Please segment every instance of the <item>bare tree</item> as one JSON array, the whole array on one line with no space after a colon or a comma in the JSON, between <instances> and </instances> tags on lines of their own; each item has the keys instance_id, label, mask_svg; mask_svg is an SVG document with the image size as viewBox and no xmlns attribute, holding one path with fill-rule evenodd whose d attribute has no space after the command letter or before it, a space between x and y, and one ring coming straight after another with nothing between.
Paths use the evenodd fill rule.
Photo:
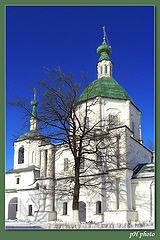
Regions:
<instances>
[{"instance_id":1,"label":"bare tree","mask_svg":"<svg viewBox=\"0 0 160 240\"><path fill-rule=\"evenodd\" d=\"M58 143L56 147L57 155L61 156L63 151L70 151L72 158L69 164L70 171L69 171L67 176L60 176L54 179L57 183L57 188L55 191L59 194L61 191L61 196L72 196L72 209L78 216L80 189L82 188L93 189L96 191L102 190L101 194L108 183L108 188L111 188L112 182L110 178L104 178L110 171L117 170L121 168L125 168L124 158L123 144L120 143L123 142L123 127L118 125L116 117L112 118L103 118L95 112L94 105L101 106L101 98L90 99L90 94L93 90L91 86L86 93L86 100L82 102L79 101L81 86L77 83L72 74L64 74L59 68L55 70L46 69L46 79L39 81L40 86L39 91L40 104L38 114L36 117L39 123L39 129L44 129L47 136L56 143ZM30 108L23 99L17 97L12 103L12 105L16 105L24 109L28 115L32 116L32 112ZM84 76L84 80L86 81L86 76Z\"/></svg>"},{"instance_id":2,"label":"bare tree","mask_svg":"<svg viewBox=\"0 0 160 240\"><path fill-rule=\"evenodd\" d=\"M154 143L151 139L147 139L147 144L149 149L153 152L154 150Z\"/></svg>"}]
</instances>

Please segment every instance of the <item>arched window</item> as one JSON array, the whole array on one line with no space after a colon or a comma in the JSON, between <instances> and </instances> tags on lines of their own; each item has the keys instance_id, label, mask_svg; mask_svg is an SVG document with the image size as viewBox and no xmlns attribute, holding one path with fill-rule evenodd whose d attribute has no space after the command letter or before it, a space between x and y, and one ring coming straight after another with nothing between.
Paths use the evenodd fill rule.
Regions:
<instances>
[{"instance_id":1,"label":"arched window","mask_svg":"<svg viewBox=\"0 0 160 240\"><path fill-rule=\"evenodd\" d=\"M110 114L109 117L109 127L114 127L118 125L118 116L116 115Z\"/></svg>"},{"instance_id":2,"label":"arched window","mask_svg":"<svg viewBox=\"0 0 160 240\"><path fill-rule=\"evenodd\" d=\"M16 219L17 214L18 210L18 199L19 198L15 197L11 199L8 206L8 219L13 219L11 220Z\"/></svg>"},{"instance_id":3,"label":"arched window","mask_svg":"<svg viewBox=\"0 0 160 240\"><path fill-rule=\"evenodd\" d=\"M24 147L22 147L19 149L18 160L18 164L23 164L24 162Z\"/></svg>"},{"instance_id":4,"label":"arched window","mask_svg":"<svg viewBox=\"0 0 160 240\"><path fill-rule=\"evenodd\" d=\"M107 73L107 65L105 65L105 73Z\"/></svg>"},{"instance_id":5,"label":"arched window","mask_svg":"<svg viewBox=\"0 0 160 240\"><path fill-rule=\"evenodd\" d=\"M101 202L102 201L97 201L96 204L96 214L101 214L102 213Z\"/></svg>"},{"instance_id":6,"label":"arched window","mask_svg":"<svg viewBox=\"0 0 160 240\"><path fill-rule=\"evenodd\" d=\"M101 74L103 74L103 67L101 65Z\"/></svg>"}]
</instances>

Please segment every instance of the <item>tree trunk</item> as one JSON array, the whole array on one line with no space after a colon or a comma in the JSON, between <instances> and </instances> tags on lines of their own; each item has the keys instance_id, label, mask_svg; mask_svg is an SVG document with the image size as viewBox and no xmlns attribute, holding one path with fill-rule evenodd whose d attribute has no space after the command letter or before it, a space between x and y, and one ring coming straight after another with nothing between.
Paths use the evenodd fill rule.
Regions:
<instances>
[{"instance_id":1,"label":"tree trunk","mask_svg":"<svg viewBox=\"0 0 160 240\"><path fill-rule=\"evenodd\" d=\"M79 194L80 190L79 177L79 160L77 157L75 160L75 175L74 190L73 198L72 211L72 222L75 223L79 223Z\"/></svg>"}]
</instances>

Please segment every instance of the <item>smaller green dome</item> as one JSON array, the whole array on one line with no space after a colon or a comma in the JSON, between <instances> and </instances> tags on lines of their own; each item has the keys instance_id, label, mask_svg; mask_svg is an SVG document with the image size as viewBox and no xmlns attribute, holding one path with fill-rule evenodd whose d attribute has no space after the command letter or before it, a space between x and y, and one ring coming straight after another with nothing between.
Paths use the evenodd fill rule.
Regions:
<instances>
[{"instance_id":1,"label":"smaller green dome","mask_svg":"<svg viewBox=\"0 0 160 240\"><path fill-rule=\"evenodd\" d=\"M33 107L31 119L33 119L37 118L37 113L36 106L38 105L38 101L36 101L35 99L31 101L31 104Z\"/></svg>"},{"instance_id":2,"label":"smaller green dome","mask_svg":"<svg viewBox=\"0 0 160 240\"><path fill-rule=\"evenodd\" d=\"M107 45L105 39L102 44L97 48L97 52L100 57L98 61L99 62L103 60L111 60L109 56L110 55L112 51L111 46Z\"/></svg>"},{"instance_id":3,"label":"smaller green dome","mask_svg":"<svg viewBox=\"0 0 160 240\"><path fill-rule=\"evenodd\" d=\"M32 100L31 103L32 106L37 106L38 105L38 101L34 100Z\"/></svg>"},{"instance_id":4,"label":"smaller green dome","mask_svg":"<svg viewBox=\"0 0 160 240\"><path fill-rule=\"evenodd\" d=\"M90 83L87 88L83 91L78 101L78 102L85 101L89 99L91 99L95 97L101 97L118 99L129 100L133 103L132 99L130 97L126 91L121 87L115 79L107 77L103 77L98 79L97 79Z\"/></svg>"},{"instance_id":5,"label":"smaller green dome","mask_svg":"<svg viewBox=\"0 0 160 240\"><path fill-rule=\"evenodd\" d=\"M50 142L49 138L45 136L45 135L41 133L36 130L33 130L29 131L21 135L20 136L16 141L31 140L43 140L47 142Z\"/></svg>"}]
</instances>

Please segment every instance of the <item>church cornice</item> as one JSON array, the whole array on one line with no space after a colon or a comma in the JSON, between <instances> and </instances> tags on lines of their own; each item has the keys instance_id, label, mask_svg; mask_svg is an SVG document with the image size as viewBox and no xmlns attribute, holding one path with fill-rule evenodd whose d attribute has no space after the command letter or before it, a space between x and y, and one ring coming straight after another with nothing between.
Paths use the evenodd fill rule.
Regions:
<instances>
[{"instance_id":1,"label":"church cornice","mask_svg":"<svg viewBox=\"0 0 160 240\"><path fill-rule=\"evenodd\" d=\"M33 166L28 167L24 168L13 169L6 171L6 174L17 173L29 171L40 171L40 168L37 167L33 165Z\"/></svg>"},{"instance_id":2,"label":"church cornice","mask_svg":"<svg viewBox=\"0 0 160 240\"><path fill-rule=\"evenodd\" d=\"M144 147L144 148L150 152L152 155L153 153L153 152L145 146L142 144L132 136L129 137L131 138L136 142L140 144L140 146Z\"/></svg>"},{"instance_id":3,"label":"church cornice","mask_svg":"<svg viewBox=\"0 0 160 240\"><path fill-rule=\"evenodd\" d=\"M79 177L81 178L92 177L100 177L106 175L110 174L108 173L117 172L128 171L133 172L133 170L127 167L124 167L120 168L110 169L105 172L93 174L80 175ZM59 178L52 179L55 181L59 181L67 179L74 179L74 176L68 176ZM40 179L36 179L39 180L46 180L44 179L38 178ZM47 181L47 178L46 179Z\"/></svg>"}]
</instances>

